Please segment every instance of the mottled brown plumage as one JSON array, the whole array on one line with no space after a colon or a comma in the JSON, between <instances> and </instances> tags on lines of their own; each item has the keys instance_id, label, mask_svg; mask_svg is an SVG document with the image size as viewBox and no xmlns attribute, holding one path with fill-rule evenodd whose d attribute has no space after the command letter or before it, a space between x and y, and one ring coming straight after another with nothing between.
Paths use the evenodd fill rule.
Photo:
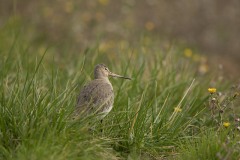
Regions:
<instances>
[{"instance_id":1,"label":"mottled brown plumage","mask_svg":"<svg viewBox=\"0 0 240 160\"><path fill-rule=\"evenodd\" d=\"M109 71L109 69L103 64L97 64L94 70L94 80L93 80L85 86L84 86L79 95L76 109L77 113L83 112L88 114L91 113L101 114L101 118L105 117L111 110L113 106L114 98L114 94L112 85L109 80L108 77L109 76L127 79L131 79L130 78L124 77L113 73Z\"/></svg>"}]
</instances>

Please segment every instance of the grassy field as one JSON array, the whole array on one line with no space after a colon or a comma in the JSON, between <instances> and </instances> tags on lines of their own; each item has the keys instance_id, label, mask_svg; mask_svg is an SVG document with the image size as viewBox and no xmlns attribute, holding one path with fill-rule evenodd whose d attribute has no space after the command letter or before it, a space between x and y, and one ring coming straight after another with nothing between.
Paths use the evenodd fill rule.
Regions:
<instances>
[{"instance_id":1,"label":"grassy field","mask_svg":"<svg viewBox=\"0 0 240 160\"><path fill-rule=\"evenodd\" d=\"M240 155L239 116L239 86L235 86L224 77L220 77L219 74L213 74L209 71L201 69L206 58L180 46L167 44L151 35L139 35L134 45L130 45L128 41L116 42L105 42L97 41L84 51L78 52L72 50L71 44L57 45L50 46L44 43L31 42L31 32L21 27L9 24L0 30L0 144L0 159L63 159L178 159L239 159ZM72 114L75 108L77 96L82 86L92 79L94 66L99 63L105 63L110 69L116 73L132 77L133 81L126 81L119 79L111 79L114 88L115 96L114 108L104 120L102 124L94 119L93 115L73 119ZM207 89L212 87L217 88L217 92ZM89 128L93 128L90 132Z\"/></svg>"}]
</instances>

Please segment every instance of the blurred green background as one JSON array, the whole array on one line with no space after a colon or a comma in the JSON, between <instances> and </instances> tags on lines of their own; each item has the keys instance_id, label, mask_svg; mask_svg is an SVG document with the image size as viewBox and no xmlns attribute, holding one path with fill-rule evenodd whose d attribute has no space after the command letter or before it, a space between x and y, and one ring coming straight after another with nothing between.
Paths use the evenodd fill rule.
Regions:
<instances>
[{"instance_id":1,"label":"blurred green background","mask_svg":"<svg viewBox=\"0 0 240 160\"><path fill-rule=\"evenodd\" d=\"M207 55L208 59L208 63L216 68L223 68L225 72L231 77L238 78L240 66L240 31L239 33L240 25L240 0L234 0L229 1L221 0L200 0L173 0L169 1L165 0L74 0L59 0L51 1L43 0L39 1L35 0L0 0L0 26L1 28L14 21L19 22L27 36L31 37L31 41L37 44L46 43L44 44L59 46L59 53L61 53L61 46L68 44L70 49L68 54L79 53L87 48L94 42L99 41L101 48L108 49L115 46L113 44L123 44L127 43L131 48L141 35L147 34L162 40L163 43L176 44L195 49L201 54Z\"/></svg>"}]
</instances>

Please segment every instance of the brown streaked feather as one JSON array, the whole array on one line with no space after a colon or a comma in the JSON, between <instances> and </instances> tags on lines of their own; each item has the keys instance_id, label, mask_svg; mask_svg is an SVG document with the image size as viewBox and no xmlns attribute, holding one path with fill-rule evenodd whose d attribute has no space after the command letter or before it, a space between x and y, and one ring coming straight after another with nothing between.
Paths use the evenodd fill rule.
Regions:
<instances>
[{"instance_id":1,"label":"brown streaked feather","mask_svg":"<svg viewBox=\"0 0 240 160\"><path fill-rule=\"evenodd\" d=\"M102 79L96 79L92 81L87 85L83 88L79 95L77 105L77 110L80 111L84 111L84 110L93 112L92 111L92 110L96 111L99 113L106 111L109 107L113 105L114 98L114 94L112 86L104 80Z\"/></svg>"}]
</instances>

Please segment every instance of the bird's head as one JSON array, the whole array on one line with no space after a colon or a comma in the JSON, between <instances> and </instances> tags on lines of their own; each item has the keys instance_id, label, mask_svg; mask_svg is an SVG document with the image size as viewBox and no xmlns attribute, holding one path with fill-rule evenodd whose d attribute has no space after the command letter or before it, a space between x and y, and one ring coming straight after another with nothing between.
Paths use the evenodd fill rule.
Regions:
<instances>
[{"instance_id":1,"label":"bird's head","mask_svg":"<svg viewBox=\"0 0 240 160\"><path fill-rule=\"evenodd\" d=\"M99 64L95 66L94 73L94 78L97 79L108 78L109 76L113 77L124 78L122 79L127 79L131 80L131 78L126 77L119 75L116 74L111 72L106 65L102 64Z\"/></svg>"}]
</instances>

